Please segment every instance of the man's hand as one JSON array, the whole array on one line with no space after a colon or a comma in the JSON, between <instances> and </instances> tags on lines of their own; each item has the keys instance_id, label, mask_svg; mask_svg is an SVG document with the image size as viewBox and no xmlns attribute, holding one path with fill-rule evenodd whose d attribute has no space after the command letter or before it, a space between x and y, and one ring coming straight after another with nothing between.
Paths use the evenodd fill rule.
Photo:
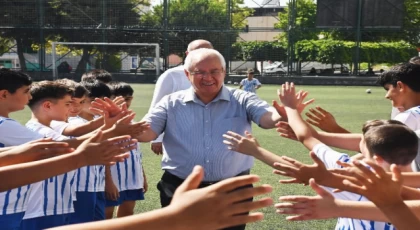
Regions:
<instances>
[{"instance_id":1,"label":"man's hand","mask_svg":"<svg viewBox=\"0 0 420 230\"><path fill-rule=\"evenodd\" d=\"M234 132L230 131L229 131L225 134L222 136L226 139L222 142L228 146L228 149L248 155L253 156L257 152L257 148L260 146L257 140L247 131L245 131L245 133L246 137L240 135Z\"/></svg>"},{"instance_id":2,"label":"man's hand","mask_svg":"<svg viewBox=\"0 0 420 230\"><path fill-rule=\"evenodd\" d=\"M309 112L306 113L306 116L309 118L305 120L310 124L317 127L326 132L335 133L349 133L349 132L340 126L339 126L334 117L332 114L322 108L318 106L317 107L309 109Z\"/></svg>"},{"instance_id":3,"label":"man's hand","mask_svg":"<svg viewBox=\"0 0 420 230\"><path fill-rule=\"evenodd\" d=\"M201 189L197 189L204 176L203 170L200 166L196 166L190 175L176 191L169 207L182 217L189 219L184 222L189 224L182 229L221 229L229 227L259 221L263 219L263 213L252 213L248 214L247 212L272 205L272 198L264 198L258 201L246 202L239 202L259 195L267 194L272 191L272 187L268 185L264 185L246 189L236 190L235 189L243 186L255 183L260 179L254 175L250 175L231 178Z\"/></svg>"},{"instance_id":4,"label":"man's hand","mask_svg":"<svg viewBox=\"0 0 420 230\"><path fill-rule=\"evenodd\" d=\"M153 142L155 143L151 143L151 150L157 155L162 155L163 153L163 149L162 142Z\"/></svg>"},{"instance_id":5,"label":"man's hand","mask_svg":"<svg viewBox=\"0 0 420 230\"><path fill-rule=\"evenodd\" d=\"M330 173L326 168L323 162L317 157L315 153L311 151L310 156L315 163L311 165L307 165L300 162L294 159L284 156L281 158L288 163L288 165L280 163L275 163L273 167L277 169L273 173L280 175L294 178L295 179L284 180L280 180L280 182L285 184L294 183L302 183L306 185L308 184L310 179L313 178L318 181L322 181L326 179Z\"/></svg>"},{"instance_id":6,"label":"man's hand","mask_svg":"<svg viewBox=\"0 0 420 230\"><path fill-rule=\"evenodd\" d=\"M289 216L285 219L292 221L314 220L323 219L335 218L336 211L338 208L336 204L336 199L327 191L316 184L314 179L310 179L309 184L314 191L319 195L317 196L283 196L279 198L280 201L287 202L293 202L291 203L281 203L275 204L276 212L280 214L288 214L294 216Z\"/></svg>"},{"instance_id":7,"label":"man's hand","mask_svg":"<svg viewBox=\"0 0 420 230\"><path fill-rule=\"evenodd\" d=\"M83 165L112 165L118 162L122 162L125 158L129 157L129 151L137 148L137 140L133 139L129 136L122 136L116 137L101 141L102 137L102 131L98 131L95 135L88 139L83 142L75 151L75 153L80 154L83 158Z\"/></svg>"}]
</instances>

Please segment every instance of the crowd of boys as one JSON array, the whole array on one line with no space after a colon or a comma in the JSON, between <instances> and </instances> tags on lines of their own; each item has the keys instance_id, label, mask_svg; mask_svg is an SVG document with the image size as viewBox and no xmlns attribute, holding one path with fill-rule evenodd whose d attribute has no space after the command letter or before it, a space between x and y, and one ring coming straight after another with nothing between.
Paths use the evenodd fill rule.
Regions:
<instances>
[{"instance_id":1,"label":"crowd of boys","mask_svg":"<svg viewBox=\"0 0 420 230\"><path fill-rule=\"evenodd\" d=\"M190 44L203 44L207 47L189 48L183 74L177 74L190 80L190 87L161 97L141 121L130 108L135 93L128 83L113 81L111 74L103 70L94 70L84 74L80 83L67 79L33 83L28 74L0 68L0 229L44 229L57 227L65 229L163 229L169 226L174 229L245 229L245 224L263 219L262 213L248 213L253 210L272 205L272 200L268 198L253 201L253 197L270 193L272 189L270 185L250 186L259 180L258 176L248 174L254 157L274 168L276 174L293 178L280 182L309 184L319 196L280 196L281 203L274 205L279 214L294 214L288 220L302 220L338 218L336 229L415 229L419 226L420 202L419 146L416 131L420 129L420 64L417 59L396 66L381 74L379 81L386 91L386 96L399 113L391 120L368 120L363 126L361 134L351 133L337 124L333 116L319 106L309 110L306 122L300 113L314 100L304 101L309 92L296 90L294 84L286 82L277 93L281 103L275 102L272 108L253 93L223 86L225 74L224 58L207 41L199 40ZM134 215L136 201L143 200L148 184L142 164L142 153L137 142L150 142L164 132L163 147L153 149L158 154L163 153L164 175L158 185L161 195L162 209ZM277 155L264 149L251 134L250 125L251 120L263 128L276 128L281 136L299 141L309 150L315 164L307 165L289 157ZM24 109L28 104L32 117L24 126L10 118L10 114ZM183 149L186 142L194 149L201 150L200 140L204 145L203 153L184 152L183 164L177 164L181 161L177 148ZM353 157L330 148L339 148L357 152ZM186 116L204 113L204 120L195 120ZM227 125L216 129L212 122L217 123L225 120ZM187 121L192 125L180 128L176 123ZM225 132L222 138L206 131ZM317 131L310 125L316 126L326 132ZM117 219L113 219L115 206Z\"/></svg>"}]
</instances>

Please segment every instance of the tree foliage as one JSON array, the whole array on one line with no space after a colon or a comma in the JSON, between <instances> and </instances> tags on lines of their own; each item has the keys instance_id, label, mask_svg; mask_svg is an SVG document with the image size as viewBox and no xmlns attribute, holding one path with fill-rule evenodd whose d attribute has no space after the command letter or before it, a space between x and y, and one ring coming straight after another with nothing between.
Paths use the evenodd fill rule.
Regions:
<instances>
[{"instance_id":1,"label":"tree foliage","mask_svg":"<svg viewBox=\"0 0 420 230\"><path fill-rule=\"evenodd\" d=\"M156 5L151 12L149 12L142 17L142 24L148 25L152 25L156 28L170 31L165 38L162 32L158 37L162 43L163 39L167 39L169 44L170 52L182 56L187 48L188 43L196 39L205 39L210 41L216 49L225 54L231 44L235 42L238 35L237 30L244 28L246 23L245 19L253 13L251 9L238 6L243 3L243 0L231 0L230 16L228 12L228 1L224 0L196 0L192 1L186 0L171 0L169 6L168 22L164 22L164 5ZM230 33L226 31L233 29Z\"/></svg>"}]
</instances>

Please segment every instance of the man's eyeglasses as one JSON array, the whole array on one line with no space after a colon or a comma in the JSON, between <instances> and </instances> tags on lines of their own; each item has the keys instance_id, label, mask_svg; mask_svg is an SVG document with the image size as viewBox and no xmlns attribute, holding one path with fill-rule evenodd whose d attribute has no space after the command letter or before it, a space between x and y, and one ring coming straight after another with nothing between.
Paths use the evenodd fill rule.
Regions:
<instances>
[{"instance_id":1,"label":"man's eyeglasses","mask_svg":"<svg viewBox=\"0 0 420 230\"><path fill-rule=\"evenodd\" d=\"M199 78L203 78L208 75L210 75L212 77L219 77L225 72L222 70L213 70L209 72L200 71L192 72L189 73L195 77Z\"/></svg>"}]
</instances>

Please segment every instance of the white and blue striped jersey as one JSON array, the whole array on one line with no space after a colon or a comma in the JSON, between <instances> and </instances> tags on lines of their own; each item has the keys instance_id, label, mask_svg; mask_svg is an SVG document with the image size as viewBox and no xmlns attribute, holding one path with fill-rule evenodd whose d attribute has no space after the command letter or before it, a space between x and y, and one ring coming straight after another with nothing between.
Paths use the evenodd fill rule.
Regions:
<instances>
[{"instance_id":1,"label":"white and blue striped jersey","mask_svg":"<svg viewBox=\"0 0 420 230\"><path fill-rule=\"evenodd\" d=\"M142 160L142 153L138 144L138 148L130 151L130 157L125 159L124 162L118 162L110 167L112 177L114 184L118 189L119 191L134 190L143 188L144 178L143 179Z\"/></svg>"},{"instance_id":2,"label":"white and blue striped jersey","mask_svg":"<svg viewBox=\"0 0 420 230\"><path fill-rule=\"evenodd\" d=\"M29 130L24 126L20 124L16 121L12 119L3 117L0 116L0 147L4 147L15 146L20 145L25 143L43 138L43 136L35 132ZM28 185L27 185L0 193L0 215L5 215L9 214L20 213L26 211L30 191L40 186L40 182Z\"/></svg>"},{"instance_id":3,"label":"white and blue striped jersey","mask_svg":"<svg viewBox=\"0 0 420 230\"><path fill-rule=\"evenodd\" d=\"M392 224L384 222L366 220L347 218L338 218L337 224L335 229L338 230L397 230ZM314 153L323 161L327 169L336 168L340 168L342 167L335 162L339 161L348 162L352 159L346 154L340 153L323 144L317 144L313 149ZM333 193L334 188L323 187L331 192L334 197L338 199L344 200L357 201L370 201L366 198L358 194L347 192Z\"/></svg>"},{"instance_id":4,"label":"white and blue striped jersey","mask_svg":"<svg viewBox=\"0 0 420 230\"><path fill-rule=\"evenodd\" d=\"M76 192L101 192L105 191L105 166L101 165L97 165L93 166L86 166L78 169L76 175ZM85 119L78 116L76 117L69 117L68 121L70 124L74 124L78 125L83 124L89 122Z\"/></svg>"},{"instance_id":5,"label":"white and blue striped jersey","mask_svg":"<svg viewBox=\"0 0 420 230\"><path fill-rule=\"evenodd\" d=\"M45 216L65 214L74 212L73 203L73 185L75 178L75 170L49 178L43 181L40 189L32 191L29 197L28 207L25 214L24 219L28 219ZM28 129L38 133L48 138L59 141L69 139L68 137L62 135L51 128L40 123L34 120L29 120L26 125Z\"/></svg>"},{"instance_id":6,"label":"white and blue striped jersey","mask_svg":"<svg viewBox=\"0 0 420 230\"><path fill-rule=\"evenodd\" d=\"M258 79L254 78L252 80L248 80L248 78L244 78L246 79L241 80L240 85L243 86L243 90L249 92L255 93L256 91L256 87L260 85L262 85L261 84Z\"/></svg>"}]
</instances>

